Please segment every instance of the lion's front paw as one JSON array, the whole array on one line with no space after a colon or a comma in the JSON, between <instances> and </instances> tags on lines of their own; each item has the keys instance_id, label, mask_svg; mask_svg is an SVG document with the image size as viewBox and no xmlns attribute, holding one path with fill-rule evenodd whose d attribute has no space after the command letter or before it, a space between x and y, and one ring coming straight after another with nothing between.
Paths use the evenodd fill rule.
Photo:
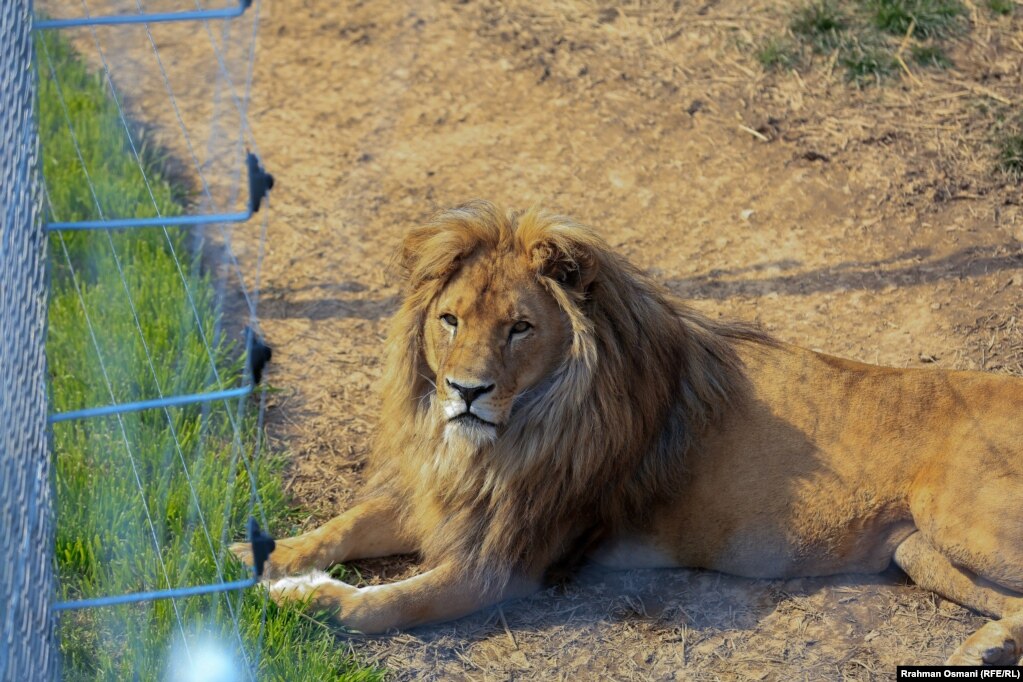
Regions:
<instances>
[{"instance_id":1,"label":"lion's front paw","mask_svg":"<svg viewBox=\"0 0 1023 682\"><path fill-rule=\"evenodd\" d=\"M988 623L966 640L946 662L947 665L1014 665L1020 657L1020 649L1007 627L995 621Z\"/></svg>"},{"instance_id":2,"label":"lion's front paw","mask_svg":"<svg viewBox=\"0 0 1023 682\"><path fill-rule=\"evenodd\" d=\"M288 601L308 601L310 608L329 612L333 616L344 622L344 617L349 611L349 602L357 597L360 589L334 579L322 571L314 571L304 575L287 577L272 581L268 585L269 595L277 603Z\"/></svg>"},{"instance_id":3,"label":"lion's front paw","mask_svg":"<svg viewBox=\"0 0 1023 682\"><path fill-rule=\"evenodd\" d=\"M269 582L268 586L269 594L274 601L279 603L283 601L301 601L314 594L321 588L332 583L337 582L324 572L320 571L313 571L308 574L283 578Z\"/></svg>"},{"instance_id":4,"label":"lion's front paw","mask_svg":"<svg viewBox=\"0 0 1023 682\"><path fill-rule=\"evenodd\" d=\"M263 578L280 578L303 570L297 554L279 541L265 563L263 569ZM246 566L251 569L254 564L251 544L247 542L238 542L230 545L228 550Z\"/></svg>"},{"instance_id":5,"label":"lion's front paw","mask_svg":"<svg viewBox=\"0 0 1023 682\"><path fill-rule=\"evenodd\" d=\"M230 545L229 548L230 552L242 563L246 566L251 568L254 563L251 544L244 542L237 542Z\"/></svg>"}]
</instances>

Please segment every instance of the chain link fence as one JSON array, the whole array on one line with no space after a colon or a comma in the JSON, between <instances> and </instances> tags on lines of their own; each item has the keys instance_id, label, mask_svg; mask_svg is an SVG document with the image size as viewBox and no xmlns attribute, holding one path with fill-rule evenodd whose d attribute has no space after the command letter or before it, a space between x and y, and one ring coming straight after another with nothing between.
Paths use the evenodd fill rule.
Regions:
<instances>
[{"instance_id":1,"label":"chain link fence","mask_svg":"<svg viewBox=\"0 0 1023 682\"><path fill-rule=\"evenodd\" d=\"M265 398L250 396L269 353L257 340L255 308L267 213L262 212L254 267L231 251L231 225L253 219L273 182L249 150L256 149L245 120L259 11L245 40L230 39L230 21L218 26L220 41L205 20L238 18L253 4L245 0L223 9L150 13L100 15L82 1L82 17L34 19L35 0L1 0L0 13L0 553L0 682L57 678L93 670L146 672L205 664L188 649L205 630L233 633L238 675L254 679L259 668L267 597L245 600L238 591L256 584L258 572L240 580L224 553L243 513L256 514L266 524L254 469ZM93 27L125 24L132 33L112 36L118 56L137 48L150 52L158 72L147 76L166 86L167 99L177 113L177 102L150 26L167 22L206 26L216 84L206 163L201 162L180 114L176 117L204 192L200 207L176 203L154 172L140 128L128 120L113 76L111 54ZM115 605L169 599L181 651L156 664L171 634L135 627L135 661L96 663L80 641L100 642L107 652L132 649L123 639L134 616L152 625L163 606L117 611ZM120 433L137 489L116 500L85 477L70 484L69 461L116 468L113 432ZM224 298L237 287L242 292L248 312L235 315L245 327L242 370L233 369L229 333L221 329ZM94 49L105 92L80 71L72 41L39 38L65 27L78 27L77 45ZM143 309L138 298L157 280L135 281L154 262L165 268L159 283L177 305ZM154 351L169 342L168 324L193 352L170 380L157 371L176 359L172 348L163 358ZM194 249L211 255L205 276L186 247L186 229L204 235ZM165 509L171 484L186 486L192 497L172 512ZM142 558L146 535L132 536L139 515L145 518L154 548ZM95 357L109 395L95 393L96 378L88 368ZM262 547L273 544L249 517L249 536ZM233 52L241 53L242 76L236 87L229 66ZM70 499L96 512L65 519ZM47 348L48 318L65 343ZM248 170L248 202L239 196L240 168ZM132 186L138 196L125 194L126 170L140 174ZM66 344L68 337L92 340L92 347ZM102 515L116 504L122 524ZM186 369L189 390L174 391ZM78 610L73 618L59 623L56 613ZM78 551L89 561L68 570ZM132 246L148 260L132 265ZM73 449L83 437L94 450ZM215 174L218 165L230 165L233 173ZM48 261L47 246L52 240L56 262ZM129 163L106 164L117 153ZM138 564L125 569L124 551ZM73 637L60 648L70 622ZM154 580L150 559L162 569ZM131 352L143 348L143 365ZM143 75L127 71L128 83ZM77 362L68 364L69 347Z\"/></svg>"},{"instance_id":2,"label":"chain link fence","mask_svg":"<svg viewBox=\"0 0 1023 682\"><path fill-rule=\"evenodd\" d=\"M57 675L58 661L53 618L50 607L54 595L52 493L48 439L45 344L46 326L46 239L40 216L39 169L39 147L36 129L36 85L33 67L33 0L5 0L0 5L0 212L0 433L0 680L54 679Z\"/></svg>"}]
</instances>

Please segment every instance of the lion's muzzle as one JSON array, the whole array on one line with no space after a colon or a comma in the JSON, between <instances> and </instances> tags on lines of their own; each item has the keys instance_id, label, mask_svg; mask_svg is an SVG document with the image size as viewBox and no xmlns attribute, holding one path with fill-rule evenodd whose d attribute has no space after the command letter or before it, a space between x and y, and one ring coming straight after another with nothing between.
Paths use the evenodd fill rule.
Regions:
<instances>
[{"instance_id":1,"label":"lion's muzzle","mask_svg":"<svg viewBox=\"0 0 1023 682\"><path fill-rule=\"evenodd\" d=\"M460 396L465 403L466 410L470 410L474 400L481 395L491 392L495 386L493 383L487 384L480 383L472 384L455 382L450 379L445 379L446 384Z\"/></svg>"}]
</instances>

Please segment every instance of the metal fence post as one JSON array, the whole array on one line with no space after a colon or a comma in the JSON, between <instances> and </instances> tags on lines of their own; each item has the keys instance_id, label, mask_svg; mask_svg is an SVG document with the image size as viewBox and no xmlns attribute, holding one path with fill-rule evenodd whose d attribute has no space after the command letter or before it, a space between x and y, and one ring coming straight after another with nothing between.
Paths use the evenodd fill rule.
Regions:
<instances>
[{"instance_id":1,"label":"metal fence post","mask_svg":"<svg viewBox=\"0 0 1023 682\"><path fill-rule=\"evenodd\" d=\"M43 680L57 677L59 657L52 606L54 590L52 486L47 425L47 387L45 341L47 307L46 238L40 217L39 148L36 120L37 86L33 63L32 0L3 0L0 4L0 680Z\"/></svg>"}]
</instances>

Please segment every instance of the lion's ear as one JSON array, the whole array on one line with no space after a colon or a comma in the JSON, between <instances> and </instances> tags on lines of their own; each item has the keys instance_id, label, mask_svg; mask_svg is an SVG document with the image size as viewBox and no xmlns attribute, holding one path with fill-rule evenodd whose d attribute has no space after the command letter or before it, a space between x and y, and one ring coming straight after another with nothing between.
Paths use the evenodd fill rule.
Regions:
<instances>
[{"instance_id":1,"label":"lion's ear","mask_svg":"<svg viewBox=\"0 0 1023 682\"><path fill-rule=\"evenodd\" d=\"M458 263L472 251L472 242L463 233L434 224L411 229L405 235L398 257L399 265L405 285L411 290L419 289L425 282L447 278L457 269Z\"/></svg>"},{"instance_id":2,"label":"lion's ear","mask_svg":"<svg viewBox=\"0 0 1023 682\"><path fill-rule=\"evenodd\" d=\"M427 224L410 229L406 234L398 256L398 262L407 285L414 289L429 280L445 279L458 269L459 264L481 246L496 247L509 228L506 217L491 203L479 200L475 200L436 214Z\"/></svg>"},{"instance_id":3,"label":"lion's ear","mask_svg":"<svg viewBox=\"0 0 1023 682\"><path fill-rule=\"evenodd\" d=\"M597 276L597 261L587 245L567 239L556 239L541 241L533 246L531 254L532 265L538 273L555 281L564 288L579 291L585 291Z\"/></svg>"},{"instance_id":4,"label":"lion's ear","mask_svg":"<svg viewBox=\"0 0 1023 682\"><path fill-rule=\"evenodd\" d=\"M397 263L403 280L408 284L415 286L416 274L423 252L423 248L428 240L436 234L436 230L420 228L414 228L407 231L404 237L398 253Z\"/></svg>"}]
</instances>

